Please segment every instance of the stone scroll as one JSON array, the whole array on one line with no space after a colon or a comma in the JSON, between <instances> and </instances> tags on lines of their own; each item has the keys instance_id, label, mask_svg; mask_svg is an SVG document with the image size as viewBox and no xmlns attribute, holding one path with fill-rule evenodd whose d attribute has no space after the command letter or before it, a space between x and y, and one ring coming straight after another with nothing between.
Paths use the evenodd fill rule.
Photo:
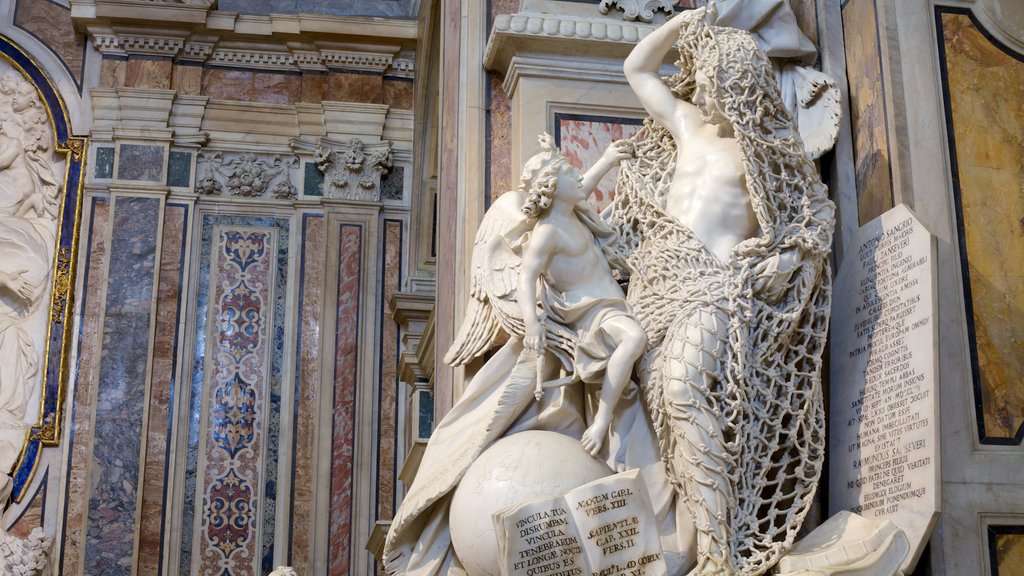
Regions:
<instances>
[{"instance_id":1,"label":"stone scroll","mask_svg":"<svg viewBox=\"0 0 1024 576\"><path fill-rule=\"evenodd\" d=\"M912 548L902 567L907 572L916 564L936 519L939 507L939 430L938 426L936 270L934 238L907 207L901 204L861 228L850 243L835 282L831 331L830 514L846 509L870 519L889 519L906 532Z\"/></svg>"}]
</instances>

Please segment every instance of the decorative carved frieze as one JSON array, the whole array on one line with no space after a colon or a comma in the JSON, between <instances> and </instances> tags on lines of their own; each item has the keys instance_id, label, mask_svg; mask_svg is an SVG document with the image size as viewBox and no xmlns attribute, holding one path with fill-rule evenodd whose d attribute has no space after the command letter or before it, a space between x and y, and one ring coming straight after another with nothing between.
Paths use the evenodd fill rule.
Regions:
<instances>
[{"instance_id":1,"label":"decorative carved frieze","mask_svg":"<svg viewBox=\"0 0 1024 576\"><path fill-rule=\"evenodd\" d=\"M601 14L608 14L612 9L617 9L623 11L623 19L627 21L634 21L639 20L646 23L652 22L656 11L661 11L667 15L671 15L674 11L674 2L670 0L601 0L599 10Z\"/></svg>"},{"instance_id":2,"label":"decorative carved frieze","mask_svg":"<svg viewBox=\"0 0 1024 576\"><path fill-rule=\"evenodd\" d=\"M293 172L297 172L299 162L297 156L265 155L248 152L239 153L215 151L205 151L200 153L197 160L202 177L197 180L195 190L197 194L215 196L256 197L283 199L293 199L297 197L297 187L293 181Z\"/></svg>"},{"instance_id":3,"label":"decorative carved frieze","mask_svg":"<svg viewBox=\"0 0 1024 576\"><path fill-rule=\"evenodd\" d=\"M391 67L386 70L385 75L392 76L410 78L414 77L415 70L414 59L396 58L391 62Z\"/></svg>"},{"instance_id":4,"label":"decorative carved frieze","mask_svg":"<svg viewBox=\"0 0 1024 576\"><path fill-rule=\"evenodd\" d=\"M285 70L295 70L295 61L292 55L286 52L277 52L254 50L216 48L208 60L210 63L231 66L238 66L254 68Z\"/></svg>"},{"instance_id":5,"label":"decorative carved frieze","mask_svg":"<svg viewBox=\"0 0 1024 576\"><path fill-rule=\"evenodd\" d=\"M211 42L207 42L189 41L184 44L184 48L180 56L181 59L195 61L204 61L208 59L213 52L215 43Z\"/></svg>"},{"instance_id":6,"label":"decorative carved frieze","mask_svg":"<svg viewBox=\"0 0 1024 576\"><path fill-rule=\"evenodd\" d=\"M384 141L370 145L365 144L361 139L352 139L347 144L335 145L322 141L315 151L314 158L318 169L324 176L323 193L326 198L380 202L380 180L390 169L394 161L390 142Z\"/></svg>"},{"instance_id":7,"label":"decorative carved frieze","mask_svg":"<svg viewBox=\"0 0 1024 576\"><path fill-rule=\"evenodd\" d=\"M181 38L162 36L140 35L121 35L121 44L124 50L129 54L135 54L153 56L173 57L181 50L185 41Z\"/></svg>"},{"instance_id":8,"label":"decorative carved frieze","mask_svg":"<svg viewBox=\"0 0 1024 576\"><path fill-rule=\"evenodd\" d=\"M344 68L375 71L382 72L392 64L393 58L391 54L367 52L359 52L335 50L321 50L320 54L322 61L326 66L331 67Z\"/></svg>"}]
</instances>

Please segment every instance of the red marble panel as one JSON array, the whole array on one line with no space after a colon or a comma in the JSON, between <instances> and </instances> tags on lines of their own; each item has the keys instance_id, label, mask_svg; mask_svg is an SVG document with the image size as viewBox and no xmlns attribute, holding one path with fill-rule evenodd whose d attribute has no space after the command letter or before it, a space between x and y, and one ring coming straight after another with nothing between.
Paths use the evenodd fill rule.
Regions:
<instances>
[{"instance_id":1,"label":"red marble panel","mask_svg":"<svg viewBox=\"0 0 1024 576\"><path fill-rule=\"evenodd\" d=\"M89 475L94 427L91 417L94 409L102 340L100 315L105 283L104 273L108 256L108 236L110 228L110 202L105 200L93 203L87 246L81 248L88 280L83 289L85 297L84 303L78 372L74 393L70 400L73 413L67 492L63 548L61 556L62 572L66 574L77 574L84 550L86 534L86 515L89 498Z\"/></svg>"},{"instance_id":2,"label":"red marble panel","mask_svg":"<svg viewBox=\"0 0 1024 576\"><path fill-rule=\"evenodd\" d=\"M597 161L612 142L630 137L640 130L641 126L633 121L608 117L580 117L567 115L558 119L557 129L559 134L561 150L571 165L583 172ZM589 200L596 210L601 211L610 204L614 197L615 185L618 169L614 168L603 177L593 192Z\"/></svg>"},{"instance_id":3,"label":"red marble panel","mask_svg":"<svg viewBox=\"0 0 1024 576\"><path fill-rule=\"evenodd\" d=\"M817 14L816 0L790 0L790 4L793 10L800 28L803 33L817 46L818 44L818 37Z\"/></svg>"},{"instance_id":4,"label":"red marble panel","mask_svg":"<svg viewBox=\"0 0 1024 576\"><path fill-rule=\"evenodd\" d=\"M413 110L414 106L414 85L411 79L391 79L385 78L383 82L383 103L397 109L408 110Z\"/></svg>"},{"instance_id":5,"label":"red marble panel","mask_svg":"<svg viewBox=\"0 0 1024 576\"><path fill-rule=\"evenodd\" d=\"M359 319L359 291L361 271L361 226L343 225L341 229L336 315L335 376L333 395L333 422L330 495L328 573L332 576L343 576L349 573L349 559L351 547L351 517L355 415L355 391L356 387Z\"/></svg>"},{"instance_id":6,"label":"red marble panel","mask_svg":"<svg viewBox=\"0 0 1024 576\"><path fill-rule=\"evenodd\" d=\"M394 513L395 483L398 469L396 460L398 385L398 326L390 315L386 313L381 330L381 374L379 447L378 464L378 519L384 520L391 519ZM401 277L402 221L386 220L384 234L384 267L381 305L387 309L387 304L400 287Z\"/></svg>"},{"instance_id":7,"label":"red marble panel","mask_svg":"<svg viewBox=\"0 0 1024 576\"><path fill-rule=\"evenodd\" d=\"M173 66L171 87L182 95L198 95L201 93L202 85L203 67L199 66L183 65L177 64Z\"/></svg>"},{"instance_id":8,"label":"red marble panel","mask_svg":"<svg viewBox=\"0 0 1024 576\"><path fill-rule=\"evenodd\" d=\"M503 78L496 74L490 74L491 103L490 110L490 163L489 167L490 179L490 192L492 201L498 198L501 194L518 186L518 174L514 174L511 162L512 133L511 106L509 98L502 87Z\"/></svg>"},{"instance_id":9,"label":"red marble panel","mask_svg":"<svg viewBox=\"0 0 1024 576\"><path fill-rule=\"evenodd\" d=\"M43 518L46 500L47 500L47 489L48 481L47 474L42 479L36 491L30 498L27 505L23 510L21 515L7 531L11 535L23 539L27 538L34 529L43 527Z\"/></svg>"},{"instance_id":10,"label":"red marble panel","mask_svg":"<svg viewBox=\"0 0 1024 576\"><path fill-rule=\"evenodd\" d=\"M165 209L160 266L158 280L158 294L149 404L148 427L146 434L146 458L141 489L142 506L138 542L138 574L157 574L160 566L160 551L165 508L164 493L167 480L166 460L169 448L171 399L175 376L176 346L180 314L181 271L187 213L187 207L180 205L168 205Z\"/></svg>"},{"instance_id":11,"label":"red marble panel","mask_svg":"<svg viewBox=\"0 0 1024 576\"><path fill-rule=\"evenodd\" d=\"M492 16L502 14L512 14L519 11L520 4L520 0L492 0L491 5L491 12Z\"/></svg>"},{"instance_id":12,"label":"red marble panel","mask_svg":"<svg viewBox=\"0 0 1024 576\"><path fill-rule=\"evenodd\" d=\"M253 101L267 103L288 104L300 101L302 79L300 75L264 72L254 72L253 77L253 89L252 93Z\"/></svg>"},{"instance_id":13,"label":"red marble panel","mask_svg":"<svg viewBox=\"0 0 1024 576\"><path fill-rule=\"evenodd\" d=\"M233 100L252 101L253 81L253 71L227 69L212 67L205 67L203 71L201 86L201 94L211 98Z\"/></svg>"},{"instance_id":14,"label":"red marble panel","mask_svg":"<svg viewBox=\"0 0 1024 576\"><path fill-rule=\"evenodd\" d=\"M125 60L109 58L102 59L99 86L109 88L115 88L125 86L126 62Z\"/></svg>"},{"instance_id":15,"label":"red marble panel","mask_svg":"<svg viewBox=\"0 0 1024 576\"><path fill-rule=\"evenodd\" d=\"M302 103L319 103L323 101L327 82L327 75L320 73L303 73L301 77L301 93L300 97Z\"/></svg>"},{"instance_id":16,"label":"red marble panel","mask_svg":"<svg viewBox=\"0 0 1024 576\"><path fill-rule=\"evenodd\" d=\"M310 573L315 512L313 486L315 475L314 462L317 440L321 372L320 367L320 313L323 303L322 292L326 246L324 217L309 216L304 219L304 233L302 241L302 257L299 347L297 409L293 486L292 544L291 566L300 574Z\"/></svg>"},{"instance_id":17,"label":"red marble panel","mask_svg":"<svg viewBox=\"0 0 1024 576\"><path fill-rule=\"evenodd\" d=\"M324 96L324 100L379 104L383 102L383 76L376 74L363 74L333 71L327 75L326 92Z\"/></svg>"},{"instance_id":18,"label":"red marble panel","mask_svg":"<svg viewBox=\"0 0 1024 576\"><path fill-rule=\"evenodd\" d=\"M169 89L171 85L171 78L173 66L171 59L158 59L130 57L126 64L125 75L125 85L132 88L155 89Z\"/></svg>"},{"instance_id":19,"label":"red marble panel","mask_svg":"<svg viewBox=\"0 0 1024 576\"><path fill-rule=\"evenodd\" d=\"M38 38L59 56L77 82L81 83L85 44L85 37L74 29L71 18L70 9L46 0L19 0L16 4L14 22L16 26L29 32Z\"/></svg>"}]
</instances>

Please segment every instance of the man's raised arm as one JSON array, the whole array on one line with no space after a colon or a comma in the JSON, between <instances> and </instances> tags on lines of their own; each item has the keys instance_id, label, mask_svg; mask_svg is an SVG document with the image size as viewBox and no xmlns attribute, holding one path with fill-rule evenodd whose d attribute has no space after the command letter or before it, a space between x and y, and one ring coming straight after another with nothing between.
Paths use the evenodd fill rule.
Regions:
<instances>
[{"instance_id":1,"label":"man's raised arm","mask_svg":"<svg viewBox=\"0 0 1024 576\"><path fill-rule=\"evenodd\" d=\"M677 115L679 107L683 104L662 81L659 70L665 56L678 38L681 13L653 31L639 42L624 61L623 67L624 73L631 87L646 110L657 121L668 128L674 137L678 138Z\"/></svg>"}]
</instances>

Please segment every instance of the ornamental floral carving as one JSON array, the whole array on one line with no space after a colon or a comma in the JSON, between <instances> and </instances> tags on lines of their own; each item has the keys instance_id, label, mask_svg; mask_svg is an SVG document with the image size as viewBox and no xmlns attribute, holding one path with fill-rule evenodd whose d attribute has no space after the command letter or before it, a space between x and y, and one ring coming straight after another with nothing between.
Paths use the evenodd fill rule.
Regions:
<instances>
[{"instance_id":1,"label":"ornamental floral carving","mask_svg":"<svg viewBox=\"0 0 1024 576\"><path fill-rule=\"evenodd\" d=\"M599 6L599 10L601 14L607 14L613 9L618 9L623 11L623 19L627 21L634 21L639 20L646 23L652 22L656 11L661 11L670 16L674 11L674 2L670 0L602 0Z\"/></svg>"},{"instance_id":2,"label":"ornamental floral carving","mask_svg":"<svg viewBox=\"0 0 1024 576\"><path fill-rule=\"evenodd\" d=\"M353 139L347 143L335 145L331 143L322 142L313 153L318 170L324 175L323 190L325 197L351 200L380 201L380 181L390 170L393 164L393 155L390 143L386 141L368 145L359 139Z\"/></svg>"},{"instance_id":3,"label":"ornamental floral carving","mask_svg":"<svg viewBox=\"0 0 1024 576\"><path fill-rule=\"evenodd\" d=\"M264 158L252 152L235 153L218 152L202 152L197 159L205 172L203 177L197 180L195 192L202 195L215 195L246 197L260 197L280 199L293 199L297 197L297 188L293 181L293 174L299 165L298 158L294 156L268 155Z\"/></svg>"}]
</instances>

